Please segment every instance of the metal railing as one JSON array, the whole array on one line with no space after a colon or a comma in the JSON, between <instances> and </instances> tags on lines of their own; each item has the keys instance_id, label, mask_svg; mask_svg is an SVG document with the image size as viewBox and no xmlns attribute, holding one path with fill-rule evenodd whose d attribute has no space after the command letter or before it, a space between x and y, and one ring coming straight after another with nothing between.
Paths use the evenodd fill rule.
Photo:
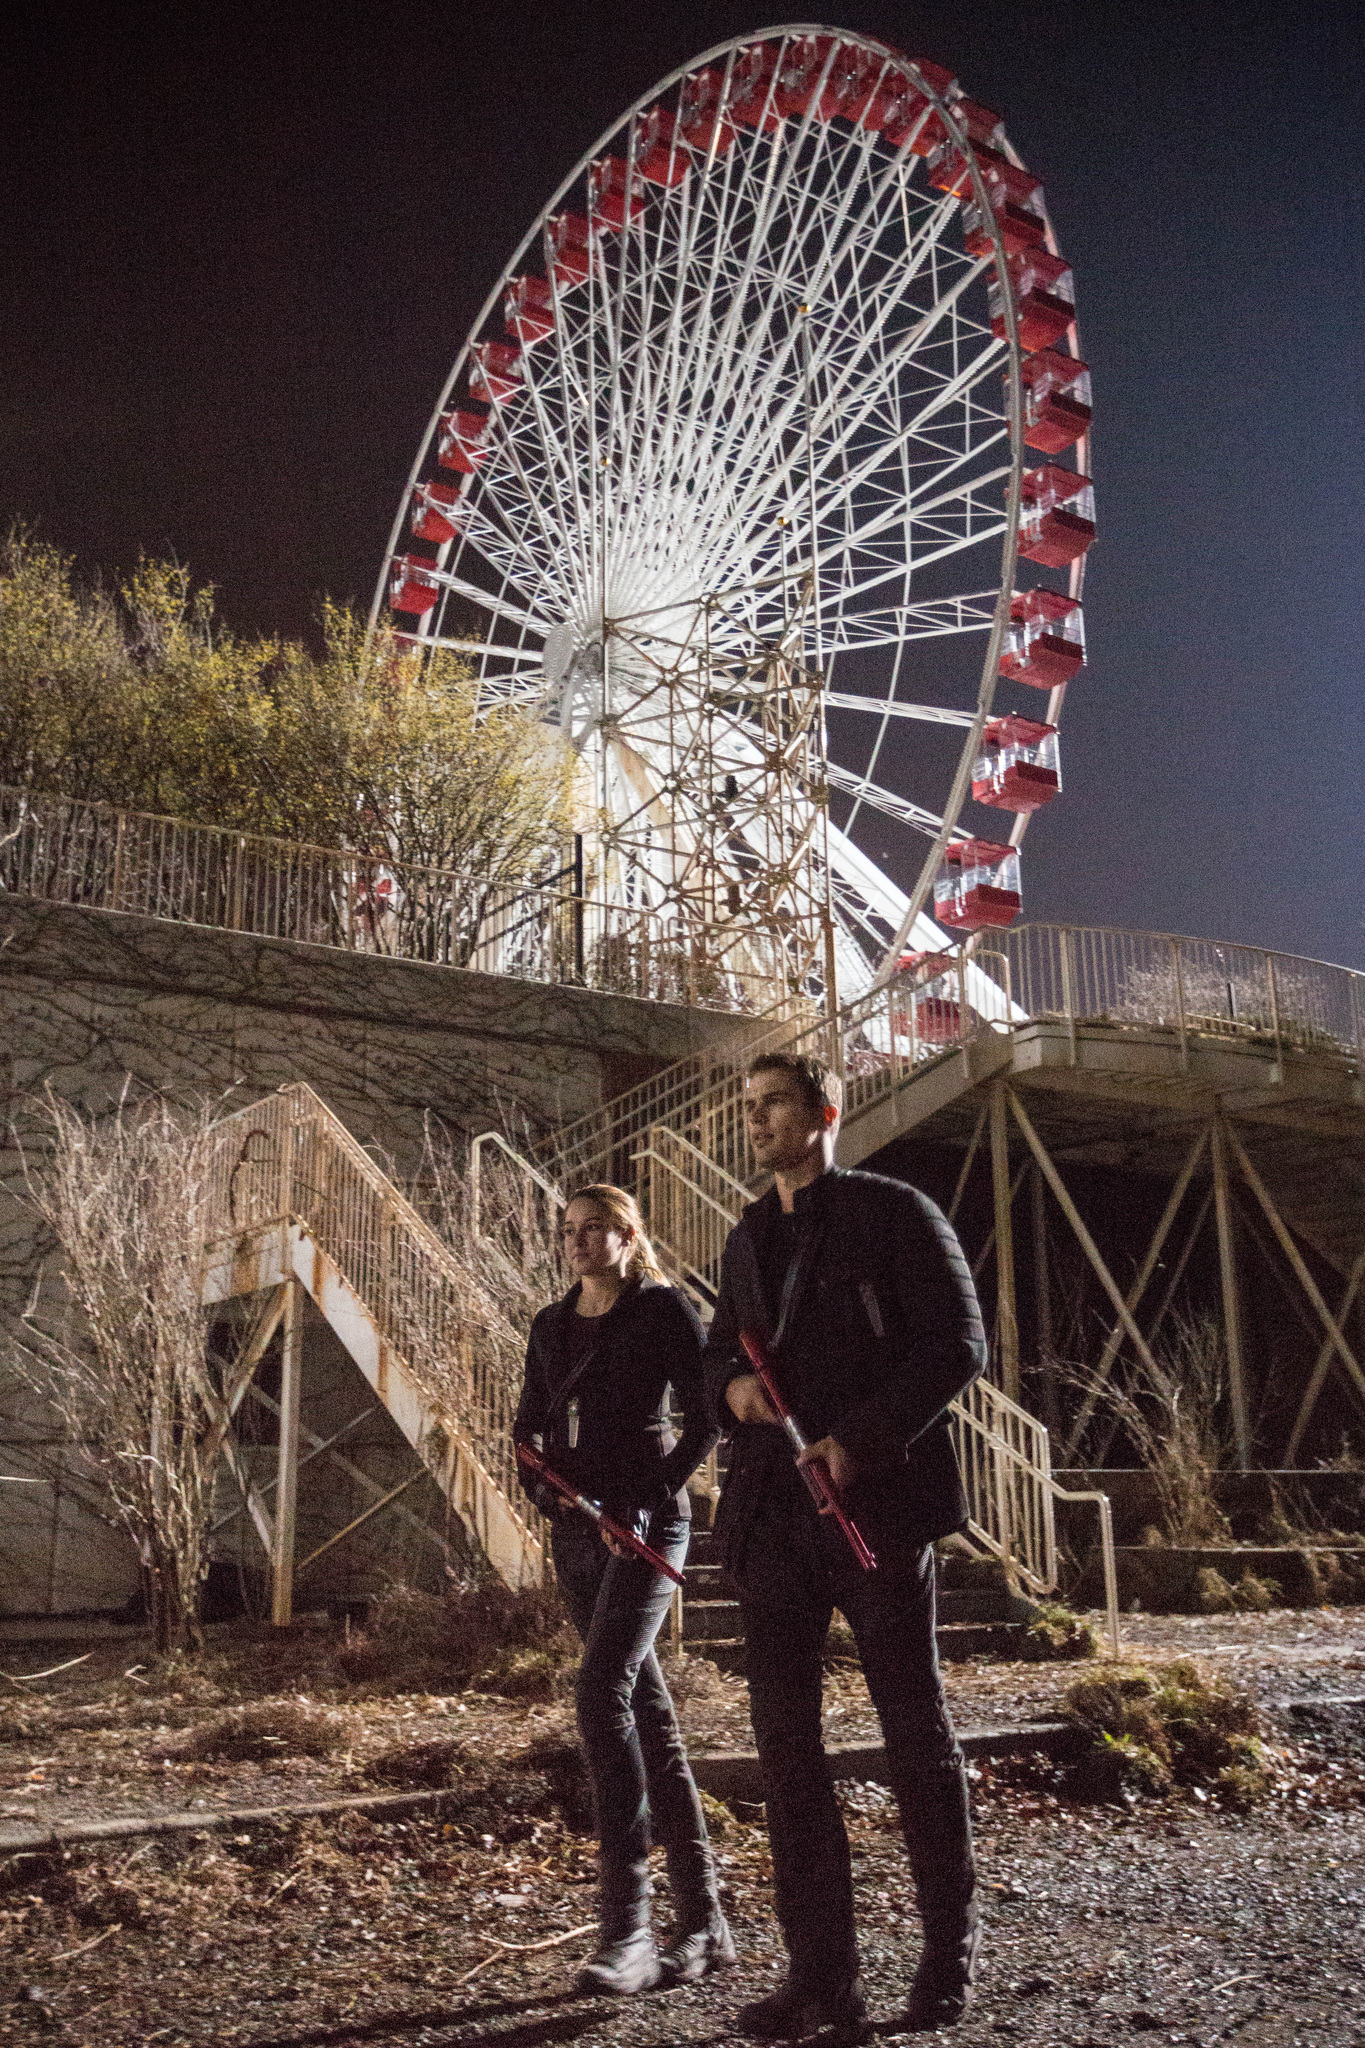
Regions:
<instances>
[{"instance_id":1,"label":"metal railing","mask_svg":"<svg viewBox=\"0 0 1365 2048\"><path fill-rule=\"evenodd\" d=\"M522 1508L511 1435L517 1395L472 1336L461 1269L436 1234L307 1084L293 1084L220 1122L213 1165L211 1245L295 1219L328 1257L369 1312L382 1339L432 1402L436 1423L463 1442L524 1538L527 1559L538 1577L543 1547L538 1517ZM432 1388L426 1363L436 1363L444 1398Z\"/></svg>"},{"instance_id":2,"label":"metal railing","mask_svg":"<svg viewBox=\"0 0 1365 2048\"><path fill-rule=\"evenodd\" d=\"M1200 1038L1248 1042L1274 1049L1277 1059L1288 1051L1334 1055L1365 1063L1365 974L1340 966L1251 946L1174 935L1032 923L1009 931L984 934L973 948L973 961L1030 1020L1056 1019L1076 1027L1170 1032L1186 1059L1190 1040Z\"/></svg>"},{"instance_id":3,"label":"metal railing","mask_svg":"<svg viewBox=\"0 0 1365 2048\"><path fill-rule=\"evenodd\" d=\"M846 1006L834 1025L810 1012L794 1012L727 1051L714 1049L676 1063L558 1132L536 1151L547 1172L626 1178L633 1149L647 1129L666 1123L739 1180L751 1185L756 1171L742 1120L743 1072L756 1052L776 1047L813 1051L841 1068L845 1084L845 1124L893 1093L918 1069L982 1037L1038 1021L1062 1022L1074 1037L1079 1028L1171 1033L1183 1064L1195 1040L1238 1041L1269 1049L1344 1057L1365 1068L1365 973L1263 949L1170 935L1054 925L1028 925L983 935L967 952L928 958Z\"/></svg>"},{"instance_id":4,"label":"metal railing","mask_svg":"<svg viewBox=\"0 0 1365 2048\"><path fill-rule=\"evenodd\" d=\"M649 910L600 902L566 892L561 883L502 886L461 872L414 865L382 855L330 849L0 786L0 891L10 895L396 959L493 973L741 1014L764 1013L785 994L784 963L761 937L717 957L701 932Z\"/></svg>"}]
</instances>

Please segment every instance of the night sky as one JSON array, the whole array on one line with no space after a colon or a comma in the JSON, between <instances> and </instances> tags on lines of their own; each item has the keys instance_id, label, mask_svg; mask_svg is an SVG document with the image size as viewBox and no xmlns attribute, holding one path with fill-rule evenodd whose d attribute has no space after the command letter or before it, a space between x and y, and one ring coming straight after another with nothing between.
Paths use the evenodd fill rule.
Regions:
<instances>
[{"instance_id":1,"label":"night sky","mask_svg":"<svg viewBox=\"0 0 1365 2048\"><path fill-rule=\"evenodd\" d=\"M1086 586L1090 666L1068 693L1062 798L1029 829L1024 914L1247 940L1365 967L1363 864L1365 569L1365 63L1358 10L1099 0L1059 7L978 3L828 7L820 17L951 65L973 96L1004 111L1012 140L1042 177L1063 249L1075 264L1081 343L1095 377L1094 471L1101 523ZM547 7L477 5L188 10L22 7L3 34L3 274L0 507L109 575L147 551L174 553L219 590L222 611L239 628L309 633L321 592L369 601L399 492L450 360L511 250L561 177L633 98L712 41L772 24L751 6L654 0Z\"/></svg>"}]
</instances>

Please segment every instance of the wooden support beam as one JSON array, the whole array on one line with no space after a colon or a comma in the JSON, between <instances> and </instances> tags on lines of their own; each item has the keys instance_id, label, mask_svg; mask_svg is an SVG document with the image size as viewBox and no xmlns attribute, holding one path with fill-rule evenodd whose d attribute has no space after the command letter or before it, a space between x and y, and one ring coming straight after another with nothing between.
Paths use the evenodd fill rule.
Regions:
<instances>
[{"instance_id":1,"label":"wooden support beam","mask_svg":"<svg viewBox=\"0 0 1365 2048\"><path fill-rule=\"evenodd\" d=\"M1038 1369L1041 1375L1043 1419L1051 1434L1059 1426L1059 1412L1048 1244L1045 1203L1045 1182L1035 1162L1031 1176L1031 1209L1033 1264Z\"/></svg>"},{"instance_id":2,"label":"wooden support beam","mask_svg":"<svg viewBox=\"0 0 1365 2048\"><path fill-rule=\"evenodd\" d=\"M1244 1178L1261 1207L1280 1246L1296 1275L1327 1334L1328 1340L1337 1353L1360 1394L1365 1397L1365 1374L1315 1282L1294 1239L1283 1221L1273 1201L1235 1132L1228 1127L1227 1138Z\"/></svg>"},{"instance_id":3,"label":"wooden support beam","mask_svg":"<svg viewBox=\"0 0 1365 2048\"><path fill-rule=\"evenodd\" d=\"M1208 1139L1207 1128L1200 1130L1173 1187L1139 1272L1127 1296L1128 1308L1135 1312L1149 1284L1176 1216L1182 1204ZM1061 1464L1069 1467L1093 1414L1102 1388L1107 1382L1124 1335L1124 1324L1120 1321L1114 1325L1062 1455Z\"/></svg>"},{"instance_id":4,"label":"wooden support beam","mask_svg":"<svg viewBox=\"0 0 1365 2048\"><path fill-rule=\"evenodd\" d=\"M1298 1453L1303 1435L1313 1412L1335 1351L1335 1346L1330 1333L1325 1336L1307 1389L1285 1449L1284 1462L1289 1467ZM1365 1271L1365 1244L1353 1263L1336 1322L1344 1331Z\"/></svg>"},{"instance_id":5,"label":"wooden support beam","mask_svg":"<svg viewBox=\"0 0 1365 2048\"><path fill-rule=\"evenodd\" d=\"M1220 1111L1216 1107L1210 1128L1215 1218L1218 1242L1225 1339L1227 1346L1234 1437L1239 1471L1249 1470L1251 1449L1236 1262L1235 1228L1229 1193L1226 1157L1228 1132Z\"/></svg>"},{"instance_id":6,"label":"wooden support beam","mask_svg":"<svg viewBox=\"0 0 1365 2048\"><path fill-rule=\"evenodd\" d=\"M1011 1187L1008 1142L1007 1086L999 1079L992 1084L989 1110L995 1229L999 1352L1002 1391L1015 1403L1019 1398L1019 1347L1011 1205L1013 1191Z\"/></svg>"},{"instance_id":7,"label":"wooden support beam","mask_svg":"<svg viewBox=\"0 0 1365 2048\"><path fill-rule=\"evenodd\" d=\"M993 1222L971 1267L971 1275L974 1282L978 1282L983 1271L994 1250L996 1241L996 1230ZM1018 1194L1028 1169L1028 1164L1026 1160L1018 1169L1010 1186L1010 1199L1012 1204Z\"/></svg>"},{"instance_id":8,"label":"wooden support beam","mask_svg":"<svg viewBox=\"0 0 1365 2048\"><path fill-rule=\"evenodd\" d=\"M384 1490L380 1483L335 1447L335 1439L325 1440L300 1423L300 1440L309 1444L313 1455L321 1454L365 1491L377 1498ZM449 1562L457 1555L449 1543L428 1521L401 1503L397 1510L399 1517L436 1547ZM458 1456L458 1441L452 1437L448 1454L444 1492L448 1503L452 1487L454 1467ZM250 1391L253 1399L273 1414L279 1415L279 1404L254 1384Z\"/></svg>"},{"instance_id":9,"label":"wooden support beam","mask_svg":"<svg viewBox=\"0 0 1365 2048\"><path fill-rule=\"evenodd\" d=\"M421 1478L430 1476L425 1467L411 1473L394 1487L383 1493L380 1498L372 1502L340 1530L336 1532L313 1550L295 1568L295 1576L311 1565L324 1554L390 1504Z\"/></svg>"},{"instance_id":10,"label":"wooden support beam","mask_svg":"<svg viewBox=\"0 0 1365 2048\"><path fill-rule=\"evenodd\" d=\"M1158 1333L1173 1302L1196 1244L1204 1230L1213 1204L1213 1192L1211 1184L1205 1191L1159 1306L1146 1331L1148 1346L1154 1347ZM1093 1459L1094 1467L1099 1468L1106 1464L1110 1447L1121 1426L1120 1417L1115 1412Z\"/></svg>"},{"instance_id":11,"label":"wooden support beam","mask_svg":"<svg viewBox=\"0 0 1365 2048\"><path fill-rule=\"evenodd\" d=\"M267 1557L273 1556L275 1539L274 1526L261 1494L255 1487L249 1468L233 1435L229 1432L222 1443L221 1452L228 1465Z\"/></svg>"},{"instance_id":12,"label":"wooden support beam","mask_svg":"<svg viewBox=\"0 0 1365 2048\"><path fill-rule=\"evenodd\" d=\"M1019 1099L1013 1090L1007 1090L1008 1103L1031 1151L1103 1288L1110 1299L1134 1347L1149 1370L1155 1372L1155 1365L1148 1347L1125 1300Z\"/></svg>"},{"instance_id":13,"label":"wooden support beam","mask_svg":"<svg viewBox=\"0 0 1365 2048\"><path fill-rule=\"evenodd\" d=\"M217 1415L205 1445L205 1456L215 1460L226 1439L233 1418L278 1327L286 1306L287 1282L274 1288L258 1313L254 1329L244 1349L233 1365Z\"/></svg>"},{"instance_id":14,"label":"wooden support beam","mask_svg":"<svg viewBox=\"0 0 1365 2048\"><path fill-rule=\"evenodd\" d=\"M983 1103L970 1141L947 1214L949 1222L955 1221L957 1211L979 1148L989 1112L989 1105Z\"/></svg>"},{"instance_id":15,"label":"wooden support beam","mask_svg":"<svg viewBox=\"0 0 1365 2048\"><path fill-rule=\"evenodd\" d=\"M288 1625L292 1617L300 1407L302 1294L300 1282L291 1279L285 1283L287 1294L284 1310L277 1483L272 1556L272 1620L275 1626Z\"/></svg>"}]
</instances>

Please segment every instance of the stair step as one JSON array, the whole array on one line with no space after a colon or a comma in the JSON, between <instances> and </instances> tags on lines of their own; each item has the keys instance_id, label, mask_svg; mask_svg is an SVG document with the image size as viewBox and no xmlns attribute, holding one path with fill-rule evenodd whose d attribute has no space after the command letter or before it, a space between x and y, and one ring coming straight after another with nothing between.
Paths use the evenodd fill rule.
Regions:
<instances>
[{"instance_id":1,"label":"stair step","mask_svg":"<svg viewBox=\"0 0 1365 2048\"><path fill-rule=\"evenodd\" d=\"M936 1610L939 1624L1011 1622L1018 1618L1016 1597L1006 1591L994 1589L949 1589L937 1591Z\"/></svg>"},{"instance_id":2,"label":"stair step","mask_svg":"<svg viewBox=\"0 0 1365 2048\"><path fill-rule=\"evenodd\" d=\"M718 1638L726 1639L739 1636L740 1630L740 1611L737 1601L720 1599L716 1600L687 1600L684 1605L683 1632L685 1642L692 1640L707 1641Z\"/></svg>"},{"instance_id":3,"label":"stair step","mask_svg":"<svg viewBox=\"0 0 1365 2048\"><path fill-rule=\"evenodd\" d=\"M938 1653L943 1662L973 1661L988 1657L1013 1660L1019 1657L1026 1624L1022 1622L968 1623L945 1624L937 1630ZM684 1649L688 1654L706 1657L724 1671L743 1675L745 1668L745 1644L741 1635L723 1633L724 1628L738 1628L738 1609L730 1603L698 1603L711 1611L730 1608L732 1618L727 1621L721 1610L708 1615L707 1628L714 1628L715 1634L706 1634L690 1626L692 1609L684 1623Z\"/></svg>"},{"instance_id":4,"label":"stair step","mask_svg":"<svg viewBox=\"0 0 1365 2048\"><path fill-rule=\"evenodd\" d=\"M719 1563L694 1564L690 1562L683 1568L686 1584L684 1598L688 1601L710 1597L725 1597L731 1591L726 1573Z\"/></svg>"}]
</instances>

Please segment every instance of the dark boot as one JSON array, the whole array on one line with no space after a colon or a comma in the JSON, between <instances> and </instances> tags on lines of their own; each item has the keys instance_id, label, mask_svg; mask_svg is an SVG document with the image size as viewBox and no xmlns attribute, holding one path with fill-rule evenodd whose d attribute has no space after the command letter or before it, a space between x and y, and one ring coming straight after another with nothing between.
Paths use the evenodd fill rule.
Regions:
<instances>
[{"instance_id":1,"label":"dark boot","mask_svg":"<svg viewBox=\"0 0 1365 2048\"><path fill-rule=\"evenodd\" d=\"M974 1980L983 1935L979 1910L974 1904L969 1910L968 1922L957 1944L951 1949L926 1944L915 1976L905 2012L898 2024L908 2031L931 2031L958 2023L964 2016Z\"/></svg>"},{"instance_id":2,"label":"dark boot","mask_svg":"<svg viewBox=\"0 0 1365 2048\"><path fill-rule=\"evenodd\" d=\"M659 1959L665 1981L672 1984L694 1982L718 1970L732 1967L737 1959L733 1937L724 1917L717 1908L714 1915L702 1926L691 1931L675 1931Z\"/></svg>"},{"instance_id":3,"label":"dark boot","mask_svg":"<svg viewBox=\"0 0 1365 2048\"><path fill-rule=\"evenodd\" d=\"M873 2028L868 2016L860 1977L842 1991L820 1994L794 1983L790 1977L776 1991L741 2008L737 2021L739 2032L758 2040L802 2040L821 2032L829 2048L856 2048L872 2039Z\"/></svg>"},{"instance_id":4,"label":"dark boot","mask_svg":"<svg viewBox=\"0 0 1365 2048\"><path fill-rule=\"evenodd\" d=\"M942 1767L896 1788L905 1841L924 1931L924 1946L902 2025L914 2032L954 2023L963 2016L976 1972L982 1937L965 1773L960 1765Z\"/></svg>"},{"instance_id":5,"label":"dark boot","mask_svg":"<svg viewBox=\"0 0 1365 2048\"><path fill-rule=\"evenodd\" d=\"M647 1926L615 1940L605 1942L580 1971L576 1980L578 1989L584 1993L632 1996L652 1988L661 1981L660 1961L655 1951L651 1930Z\"/></svg>"}]
</instances>

